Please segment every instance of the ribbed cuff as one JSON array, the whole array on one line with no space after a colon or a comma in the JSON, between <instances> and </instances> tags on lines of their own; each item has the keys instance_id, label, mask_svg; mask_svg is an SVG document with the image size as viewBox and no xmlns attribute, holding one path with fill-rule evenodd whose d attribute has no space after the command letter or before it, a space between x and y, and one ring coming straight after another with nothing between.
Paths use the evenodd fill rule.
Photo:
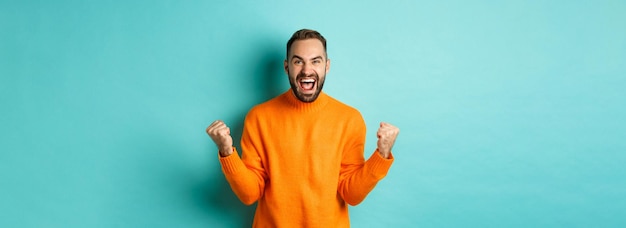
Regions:
<instances>
[{"instance_id":1,"label":"ribbed cuff","mask_svg":"<svg viewBox=\"0 0 626 228\"><path fill-rule=\"evenodd\" d=\"M232 174L236 173L240 170L246 168L245 164L244 164L236 150L234 146L233 148L233 153L230 155L225 157L221 157L218 152L218 154L219 160L222 167L222 171L226 174Z\"/></svg>"},{"instance_id":2,"label":"ribbed cuff","mask_svg":"<svg viewBox=\"0 0 626 228\"><path fill-rule=\"evenodd\" d=\"M389 158L383 158L378 151L377 149L370 157L367 161L366 164L367 167L369 172L378 179L381 179L386 176L394 160L393 154L391 153L389 154Z\"/></svg>"}]
</instances>

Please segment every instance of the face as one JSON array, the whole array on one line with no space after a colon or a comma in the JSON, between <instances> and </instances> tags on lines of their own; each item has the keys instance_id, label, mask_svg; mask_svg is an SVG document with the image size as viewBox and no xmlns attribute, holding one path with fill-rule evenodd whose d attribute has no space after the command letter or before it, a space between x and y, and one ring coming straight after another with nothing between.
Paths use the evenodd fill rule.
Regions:
<instances>
[{"instance_id":1,"label":"face","mask_svg":"<svg viewBox=\"0 0 626 228\"><path fill-rule=\"evenodd\" d=\"M322 42L316 39L306 39L293 42L288 58L284 63L285 72L288 74L289 81L293 92L300 101L307 102L312 102L316 100L322 90L326 74L329 70L330 66L330 60L327 59L325 51Z\"/></svg>"}]
</instances>

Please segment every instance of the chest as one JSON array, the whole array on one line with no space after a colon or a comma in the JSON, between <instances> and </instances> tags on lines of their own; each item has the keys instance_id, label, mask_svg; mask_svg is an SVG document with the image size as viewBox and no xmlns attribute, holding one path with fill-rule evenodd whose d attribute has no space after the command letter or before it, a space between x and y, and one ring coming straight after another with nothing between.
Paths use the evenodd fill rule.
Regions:
<instances>
[{"instance_id":1,"label":"chest","mask_svg":"<svg viewBox=\"0 0 626 228\"><path fill-rule=\"evenodd\" d=\"M269 172L274 174L297 173L301 176L315 177L316 176L328 176L328 173L338 173L341 165L341 159L346 146L346 142L349 132L349 126L345 123L348 121L331 121L327 119L323 115L316 117L303 117L299 118L291 117L285 117L277 119L268 124L266 128L262 130L262 135L264 143L263 147L266 154L266 158L265 162Z\"/></svg>"}]
</instances>

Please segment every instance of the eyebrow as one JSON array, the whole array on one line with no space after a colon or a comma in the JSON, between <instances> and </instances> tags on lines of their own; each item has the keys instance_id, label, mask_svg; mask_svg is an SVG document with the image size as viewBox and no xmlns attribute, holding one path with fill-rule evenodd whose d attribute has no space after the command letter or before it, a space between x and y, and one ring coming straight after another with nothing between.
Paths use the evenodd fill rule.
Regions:
<instances>
[{"instance_id":1,"label":"eyebrow","mask_svg":"<svg viewBox=\"0 0 626 228\"><path fill-rule=\"evenodd\" d=\"M292 59L297 58L303 60L305 59L297 55L293 55L291 59L294 60ZM313 58L310 60L321 59L323 60L323 57L321 56L317 56Z\"/></svg>"}]
</instances>

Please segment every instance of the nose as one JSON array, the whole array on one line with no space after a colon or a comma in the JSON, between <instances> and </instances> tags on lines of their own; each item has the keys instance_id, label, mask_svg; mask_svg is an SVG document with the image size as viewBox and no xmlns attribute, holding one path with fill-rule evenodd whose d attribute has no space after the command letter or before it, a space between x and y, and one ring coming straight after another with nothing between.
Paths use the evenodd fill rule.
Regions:
<instances>
[{"instance_id":1,"label":"nose","mask_svg":"<svg viewBox=\"0 0 626 228\"><path fill-rule=\"evenodd\" d=\"M310 75L310 74L314 73L313 66L309 63L304 63L302 67L302 73L306 75Z\"/></svg>"}]
</instances>

